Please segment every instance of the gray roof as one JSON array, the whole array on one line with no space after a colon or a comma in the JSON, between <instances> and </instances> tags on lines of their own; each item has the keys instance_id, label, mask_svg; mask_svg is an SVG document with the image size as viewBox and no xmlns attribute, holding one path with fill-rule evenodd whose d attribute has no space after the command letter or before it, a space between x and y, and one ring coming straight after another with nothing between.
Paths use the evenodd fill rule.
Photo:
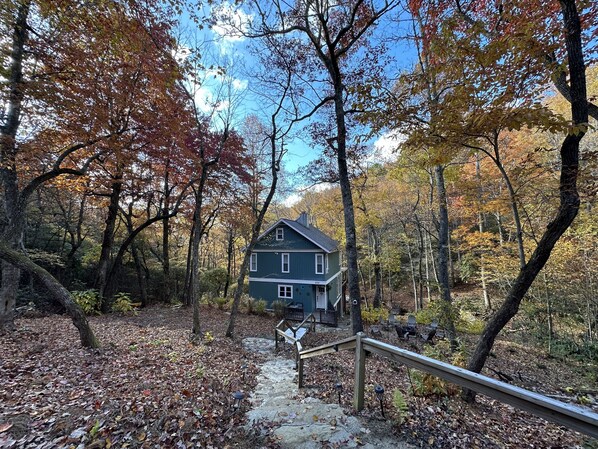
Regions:
<instances>
[{"instance_id":1,"label":"gray roof","mask_svg":"<svg viewBox=\"0 0 598 449\"><path fill-rule=\"evenodd\" d=\"M334 240L312 225L307 227L294 220L282 219L278 222L282 222L324 250L329 253L338 251L338 242Z\"/></svg>"}]
</instances>

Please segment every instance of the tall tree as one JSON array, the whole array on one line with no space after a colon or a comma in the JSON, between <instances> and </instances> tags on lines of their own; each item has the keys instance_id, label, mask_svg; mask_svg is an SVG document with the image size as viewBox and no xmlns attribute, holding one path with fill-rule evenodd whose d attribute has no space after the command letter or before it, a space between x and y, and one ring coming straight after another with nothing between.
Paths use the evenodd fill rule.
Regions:
<instances>
[{"instance_id":1,"label":"tall tree","mask_svg":"<svg viewBox=\"0 0 598 449\"><path fill-rule=\"evenodd\" d=\"M358 60L365 57L360 51L366 52L368 35L372 33L382 17L398 5L398 1L348 0L333 3L316 1L298 1L289 6L285 3L277 1L265 6L258 0L253 0L253 5L259 19L255 21L255 35L285 35L296 36L297 50L304 58L304 65L307 69L324 75L322 90L314 103L317 109L329 105L333 124L319 139L327 143L328 149L336 160L343 207L345 238L345 249L348 271L348 286L351 305L352 331L356 333L363 330L361 315L361 299L359 283L357 240L353 199L348 161L350 148L347 122L352 110L352 105L347 95L348 89L359 77ZM315 81L312 90L317 88Z\"/></svg>"}]
</instances>

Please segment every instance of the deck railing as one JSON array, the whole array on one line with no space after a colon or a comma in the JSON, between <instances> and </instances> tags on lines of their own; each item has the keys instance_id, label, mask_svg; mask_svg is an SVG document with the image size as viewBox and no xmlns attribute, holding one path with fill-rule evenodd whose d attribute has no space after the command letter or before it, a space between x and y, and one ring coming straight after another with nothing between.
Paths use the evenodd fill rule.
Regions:
<instances>
[{"instance_id":1,"label":"deck railing","mask_svg":"<svg viewBox=\"0 0 598 449\"><path fill-rule=\"evenodd\" d=\"M531 391L508 384L461 368L366 337L362 332L355 336L329 344L299 352L298 369L299 387L303 387L304 361L307 359L344 350L355 349L355 369L354 406L358 411L364 408L364 392L366 361L366 353L374 353L416 369L429 373L466 388L483 394L532 413L545 419L594 437L598 439L598 415L590 410L555 400Z\"/></svg>"},{"instance_id":2,"label":"deck railing","mask_svg":"<svg viewBox=\"0 0 598 449\"><path fill-rule=\"evenodd\" d=\"M277 325L274 330L275 344L275 350L278 350L278 346L279 340L288 341L292 344L295 350L296 368L298 367L299 361L299 352L302 350L300 342L299 344L300 337L297 337L297 333L299 329L305 327L306 323L309 325L308 330L315 331L316 319L313 314L308 314L299 325L295 326L286 319L282 319ZM290 331L291 335L286 331Z\"/></svg>"}]
</instances>

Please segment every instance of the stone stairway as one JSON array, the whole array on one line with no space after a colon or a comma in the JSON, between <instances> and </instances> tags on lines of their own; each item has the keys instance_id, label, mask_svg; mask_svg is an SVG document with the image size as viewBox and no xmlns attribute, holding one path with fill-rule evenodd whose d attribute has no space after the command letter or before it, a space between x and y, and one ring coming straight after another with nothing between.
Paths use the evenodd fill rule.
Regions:
<instances>
[{"instance_id":1,"label":"stone stairway","mask_svg":"<svg viewBox=\"0 0 598 449\"><path fill-rule=\"evenodd\" d=\"M265 423L282 448L315 449L325 447L337 447L341 448L363 447L368 449L381 448L408 448L412 447L394 439L391 435L381 434L380 429L375 432L370 431L358 418L346 415L339 405L325 403L315 398L299 399L294 361L274 356L274 341L264 339L250 338L242 342L247 349L259 352L267 356L267 361L262 365L257 387L250 398L251 408L247 413L248 426L252 427L259 422ZM385 427L383 422L380 427Z\"/></svg>"}]
</instances>

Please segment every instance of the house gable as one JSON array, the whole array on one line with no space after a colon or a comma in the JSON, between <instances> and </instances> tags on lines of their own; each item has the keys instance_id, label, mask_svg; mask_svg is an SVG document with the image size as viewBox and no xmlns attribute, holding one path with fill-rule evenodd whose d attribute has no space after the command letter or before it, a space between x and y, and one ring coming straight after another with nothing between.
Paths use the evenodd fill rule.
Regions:
<instances>
[{"instance_id":1,"label":"house gable","mask_svg":"<svg viewBox=\"0 0 598 449\"><path fill-rule=\"evenodd\" d=\"M254 252L265 251L293 251L302 250L321 251L321 248L293 229L281 220L262 235L254 247ZM284 236L282 240L277 240L277 229L282 228Z\"/></svg>"}]
</instances>

